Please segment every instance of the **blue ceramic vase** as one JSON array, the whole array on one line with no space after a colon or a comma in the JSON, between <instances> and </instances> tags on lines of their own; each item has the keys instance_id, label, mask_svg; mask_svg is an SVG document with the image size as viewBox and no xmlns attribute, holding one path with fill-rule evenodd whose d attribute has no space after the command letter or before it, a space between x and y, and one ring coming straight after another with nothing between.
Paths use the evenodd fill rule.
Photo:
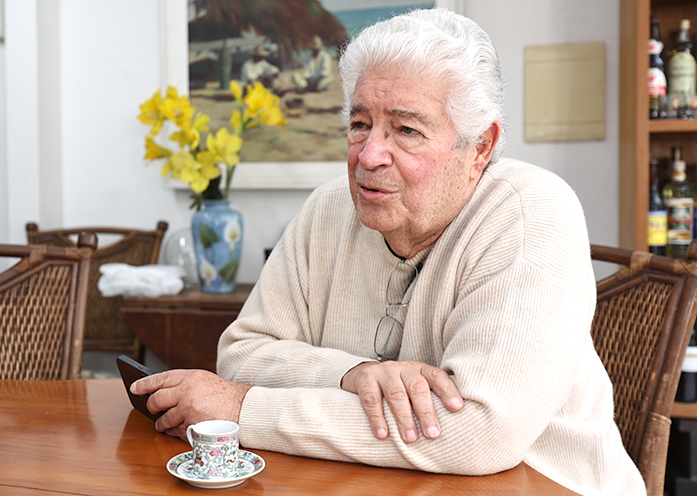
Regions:
<instances>
[{"instance_id":1,"label":"blue ceramic vase","mask_svg":"<svg viewBox=\"0 0 697 496\"><path fill-rule=\"evenodd\" d=\"M230 209L228 200L203 200L204 208L193 215L192 223L192 231L199 277L202 291L210 293L226 293L235 291L235 281L240 259L243 233L243 219L240 213Z\"/></svg>"}]
</instances>

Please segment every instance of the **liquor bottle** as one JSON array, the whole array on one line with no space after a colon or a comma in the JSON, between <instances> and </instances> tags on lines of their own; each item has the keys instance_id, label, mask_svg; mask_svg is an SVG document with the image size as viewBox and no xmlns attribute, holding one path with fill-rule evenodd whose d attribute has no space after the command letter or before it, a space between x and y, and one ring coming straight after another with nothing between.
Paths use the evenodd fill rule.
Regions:
<instances>
[{"instance_id":1,"label":"liquor bottle","mask_svg":"<svg viewBox=\"0 0 697 496\"><path fill-rule=\"evenodd\" d=\"M693 197L693 204L697 206L697 184L694 179L697 178L697 164L694 164L692 167L688 168L687 177L687 181L690 185L692 189ZM693 240L697 235L697 208L693 208ZM690 175L690 168L692 173Z\"/></svg>"},{"instance_id":2,"label":"liquor bottle","mask_svg":"<svg viewBox=\"0 0 697 496\"><path fill-rule=\"evenodd\" d=\"M650 165L651 180L650 185L648 225L648 243L650 252L659 255L666 255L667 235L667 213L659 190L658 171L658 160L651 160Z\"/></svg>"},{"instance_id":3,"label":"liquor bottle","mask_svg":"<svg viewBox=\"0 0 697 496\"><path fill-rule=\"evenodd\" d=\"M667 83L663 60L661 56L664 46L661 40L658 20L651 18L651 36L648 49L649 53L648 87L649 101L649 115L651 119L662 118L661 109L663 101L667 94Z\"/></svg>"},{"instance_id":4,"label":"liquor bottle","mask_svg":"<svg viewBox=\"0 0 697 496\"><path fill-rule=\"evenodd\" d=\"M685 357L682 364L682 370L679 381L675 400L682 402L693 402L697 401L697 332L693 328Z\"/></svg>"},{"instance_id":5,"label":"liquor bottle","mask_svg":"<svg viewBox=\"0 0 697 496\"><path fill-rule=\"evenodd\" d=\"M691 184L686 179L686 165L682 158L682 148L678 146L673 146L673 160L671 181L665 184L662 191L664 204L667 211L667 255L676 258L686 258L688 248L693 236L693 220L694 202Z\"/></svg>"},{"instance_id":6,"label":"liquor bottle","mask_svg":"<svg viewBox=\"0 0 697 496\"><path fill-rule=\"evenodd\" d=\"M682 19L680 26L677 48L669 60L669 68L668 91L672 98L677 101L678 113L678 118L688 118L692 115L690 104L695 94L696 65L694 56L691 54L692 44L690 40L690 23L689 19Z\"/></svg>"}]
</instances>

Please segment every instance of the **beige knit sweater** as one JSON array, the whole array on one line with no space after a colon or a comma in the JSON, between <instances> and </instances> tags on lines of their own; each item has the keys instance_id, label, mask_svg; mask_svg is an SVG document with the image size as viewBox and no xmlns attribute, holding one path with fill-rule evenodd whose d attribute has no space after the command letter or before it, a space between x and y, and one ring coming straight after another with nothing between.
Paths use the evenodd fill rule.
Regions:
<instances>
[{"instance_id":1,"label":"beige knit sweater","mask_svg":"<svg viewBox=\"0 0 697 496\"><path fill-rule=\"evenodd\" d=\"M373 436L357 395L339 389L342 376L357 364L375 357L373 341L377 323L385 311L385 290L390 272L397 259L388 249L380 233L363 227L356 216L345 176L317 189L292 221L268 261L239 318L223 333L219 345L218 372L222 377L255 386L247 393L240 416L242 446L320 458L456 474L488 474L512 468L522 461L561 484L583 495L645 495L642 477L623 448L613 417L611 383L593 347L589 331L597 296L583 211L573 191L556 175L526 163L504 159L486 170L466 207L432 246L411 260L424 263L406 317L399 359L419 360L442 368L452 376L466 403L458 413L448 412L434 394L434 401L443 432L438 439L403 444L386 403L390 438L380 441Z\"/></svg>"}]
</instances>

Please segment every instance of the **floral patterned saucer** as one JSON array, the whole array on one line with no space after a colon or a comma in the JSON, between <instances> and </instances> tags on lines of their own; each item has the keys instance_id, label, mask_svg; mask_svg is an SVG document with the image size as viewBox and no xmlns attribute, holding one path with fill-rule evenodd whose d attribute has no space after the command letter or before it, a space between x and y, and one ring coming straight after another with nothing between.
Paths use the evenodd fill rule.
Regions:
<instances>
[{"instance_id":1,"label":"floral patterned saucer","mask_svg":"<svg viewBox=\"0 0 697 496\"><path fill-rule=\"evenodd\" d=\"M193 455L191 451L179 454L172 458L167 465L167 469L171 474L195 487L206 488L227 488L240 484L249 478L261 472L265 466L264 460L259 456L253 453L239 449L237 460L237 466L233 476L225 478L215 478L205 479L194 477L191 471Z\"/></svg>"}]
</instances>

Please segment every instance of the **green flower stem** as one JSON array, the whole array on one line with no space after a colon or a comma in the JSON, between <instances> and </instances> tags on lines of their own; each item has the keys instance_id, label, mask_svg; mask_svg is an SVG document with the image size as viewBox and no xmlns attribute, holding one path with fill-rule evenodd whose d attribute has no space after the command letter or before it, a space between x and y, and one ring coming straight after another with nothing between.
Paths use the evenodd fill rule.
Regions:
<instances>
[{"instance_id":1,"label":"green flower stem","mask_svg":"<svg viewBox=\"0 0 697 496\"><path fill-rule=\"evenodd\" d=\"M227 166L226 167L226 175L225 194L224 199L227 200L229 199L229 193L234 172L236 166L234 165L229 165Z\"/></svg>"}]
</instances>

